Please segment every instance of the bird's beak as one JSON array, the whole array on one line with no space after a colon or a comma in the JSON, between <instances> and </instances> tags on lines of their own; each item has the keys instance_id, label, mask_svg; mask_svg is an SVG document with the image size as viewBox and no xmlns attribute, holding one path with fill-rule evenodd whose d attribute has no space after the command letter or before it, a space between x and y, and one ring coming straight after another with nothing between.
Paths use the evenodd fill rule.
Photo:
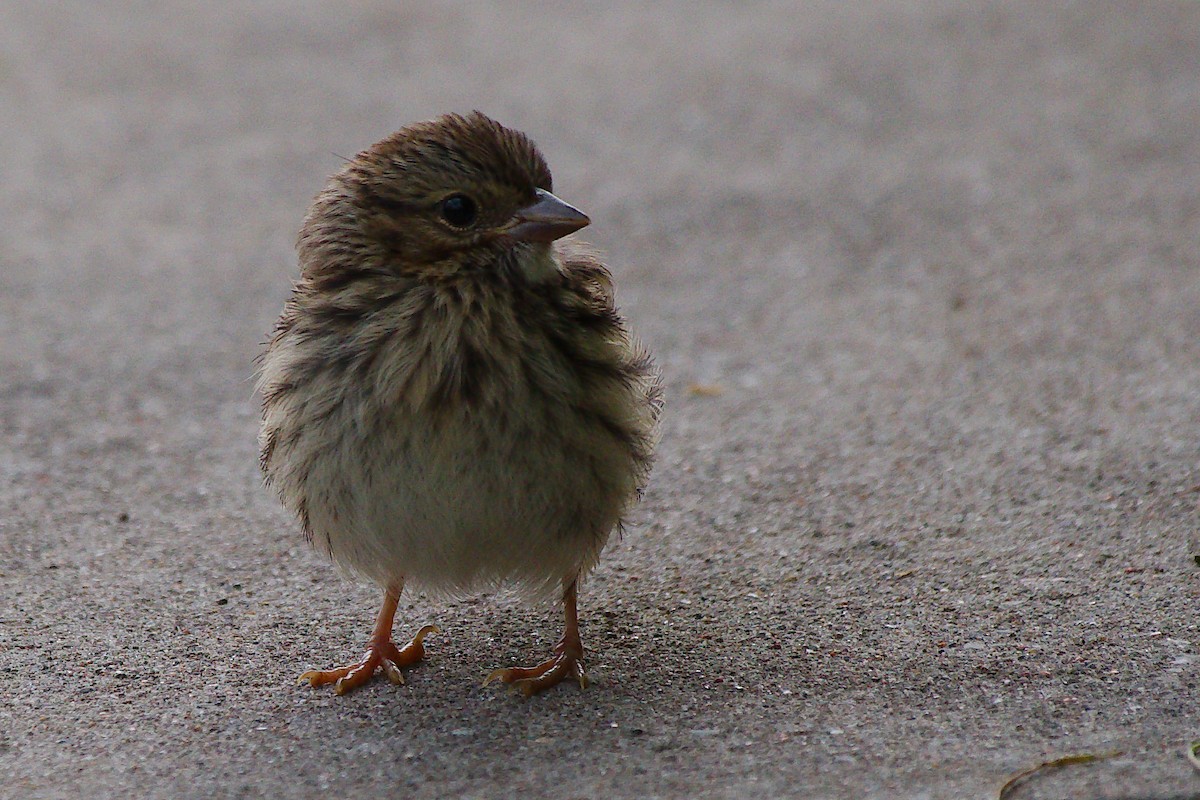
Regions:
<instances>
[{"instance_id":1,"label":"bird's beak","mask_svg":"<svg viewBox=\"0 0 1200 800\"><path fill-rule=\"evenodd\" d=\"M536 202L519 210L513 217L509 227L503 232L514 240L549 243L588 225L591 221L585 214L546 191L538 189Z\"/></svg>"}]
</instances>

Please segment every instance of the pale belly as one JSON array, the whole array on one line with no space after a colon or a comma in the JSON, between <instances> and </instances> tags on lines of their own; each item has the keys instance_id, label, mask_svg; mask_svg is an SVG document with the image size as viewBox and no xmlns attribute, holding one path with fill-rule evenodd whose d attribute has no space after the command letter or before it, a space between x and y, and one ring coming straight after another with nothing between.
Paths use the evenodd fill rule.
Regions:
<instances>
[{"instance_id":1,"label":"pale belly","mask_svg":"<svg viewBox=\"0 0 1200 800\"><path fill-rule=\"evenodd\" d=\"M564 414L539 413L527 407L524 414L500 421L483 413L443 418L440 425L418 424L399 418L370 430L348 434L314 461L304 486L315 545L328 548L335 561L386 586L402 578L410 585L455 594L511 582L534 594L553 592L563 578L590 569L637 491L629 453L597 426Z\"/></svg>"}]
</instances>

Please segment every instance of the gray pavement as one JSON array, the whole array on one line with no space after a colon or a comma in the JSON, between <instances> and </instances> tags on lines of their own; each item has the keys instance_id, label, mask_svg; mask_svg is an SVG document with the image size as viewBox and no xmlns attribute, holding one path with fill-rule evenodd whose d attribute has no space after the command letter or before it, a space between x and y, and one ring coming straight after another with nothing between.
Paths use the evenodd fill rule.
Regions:
<instances>
[{"instance_id":1,"label":"gray pavement","mask_svg":"<svg viewBox=\"0 0 1200 800\"><path fill-rule=\"evenodd\" d=\"M1200 2L585 3L529 4L18 2L0 4L0 712L0 798L620 797L984 798L1011 773L1059 755L1122 750L1122 756L1034 777L1016 798L1200 798L1200 780L1181 753L1200 733L1197 614L1200 600ZM548 155L558 193L593 216L586 237L609 253L623 308L660 359L670 387L661 456L647 499L580 596L594 687L564 687L528 702L479 682L489 669L542 655L559 633L556 614L506 596L402 602L401 625L443 627L404 688L381 683L344 698L294 685L303 668L328 665L360 649L378 602L372 587L343 579L308 548L257 476L251 361L284 300L295 268L291 242L310 197L346 156L411 120L475 107L530 133Z\"/></svg>"}]
</instances>

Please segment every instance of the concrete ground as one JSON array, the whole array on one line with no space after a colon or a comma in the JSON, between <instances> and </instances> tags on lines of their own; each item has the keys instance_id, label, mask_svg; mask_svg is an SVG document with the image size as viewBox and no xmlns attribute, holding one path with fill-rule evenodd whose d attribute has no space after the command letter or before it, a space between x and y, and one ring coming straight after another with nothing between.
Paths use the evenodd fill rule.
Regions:
<instances>
[{"instance_id":1,"label":"concrete ground","mask_svg":"<svg viewBox=\"0 0 1200 800\"><path fill-rule=\"evenodd\" d=\"M1012 773L1065 754L1122 751L1122 756L1034 776L1012 795L1023 798L1198 798L1200 781L1182 753L1199 734L1200 476L1200 2L883 2L466 4L17 1L0 5L0 790L2 798L631 797L986 798ZM491 668L543 655L558 634L558 616L502 595L449 603L406 597L399 625L443 627L404 688L381 682L345 698L295 685L297 673L359 652L377 606L375 589L340 577L314 553L258 478L251 363L296 273L291 242L309 200L340 160L408 121L476 107L530 133L548 155L559 194L593 216L585 236L609 253L623 308L660 359L670 387L660 462L646 500L581 595L594 687L565 686L529 701L479 683Z\"/></svg>"}]
</instances>

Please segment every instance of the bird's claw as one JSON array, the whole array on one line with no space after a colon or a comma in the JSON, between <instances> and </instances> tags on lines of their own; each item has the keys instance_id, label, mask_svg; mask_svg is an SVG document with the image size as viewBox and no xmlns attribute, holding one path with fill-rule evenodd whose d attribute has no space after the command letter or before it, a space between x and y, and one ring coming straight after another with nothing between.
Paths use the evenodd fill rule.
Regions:
<instances>
[{"instance_id":1,"label":"bird's claw","mask_svg":"<svg viewBox=\"0 0 1200 800\"><path fill-rule=\"evenodd\" d=\"M581 653L570 650L557 648L554 656L534 667L516 667L496 669L489 674L482 685L486 686L497 680L507 684L528 698L569 678L573 678L578 681L581 689L586 689L589 683Z\"/></svg>"},{"instance_id":2,"label":"bird's claw","mask_svg":"<svg viewBox=\"0 0 1200 800\"><path fill-rule=\"evenodd\" d=\"M379 642L372 642L360 660L347 666L326 670L308 670L299 677L298 684L308 683L313 688L333 683L336 694L342 695L365 684L379 668L392 684L401 685L405 683L401 668L413 665L424 656L423 640L432 633L440 633L440 629L433 625L427 625L420 629L412 639L402 647L398 647L389 639Z\"/></svg>"}]
</instances>

